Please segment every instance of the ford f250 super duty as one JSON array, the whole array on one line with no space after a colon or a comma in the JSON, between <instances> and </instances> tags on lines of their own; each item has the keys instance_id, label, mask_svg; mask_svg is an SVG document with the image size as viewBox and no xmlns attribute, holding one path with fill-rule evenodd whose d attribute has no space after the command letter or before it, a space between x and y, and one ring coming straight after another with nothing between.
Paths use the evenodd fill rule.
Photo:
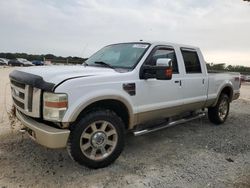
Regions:
<instances>
[{"instance_id":1,"label":"ford f250 super duty","mask_svg":"<svg viewBox=\"0 0 250 188\"><path fill-rule=\"evenodd\" d=\"M240 96L240 73L208 73L204 59L199 48L192 46L160 42L131 42L108 45L97 52L81 65L75 66L52 66L21 68L10 73L10 78L13 102L16 109L16 115L25 127L21 130L26 132L38 143L49 148L61 148L66 147L72 159L83 165L93 168L105 167L115 161L123 150L126 132L131 132L135 135L140 135L194 119L199 118L207 114L211 122L215 124L223 124L228 115L230 102Z\"/></svg>"}]
</instances>

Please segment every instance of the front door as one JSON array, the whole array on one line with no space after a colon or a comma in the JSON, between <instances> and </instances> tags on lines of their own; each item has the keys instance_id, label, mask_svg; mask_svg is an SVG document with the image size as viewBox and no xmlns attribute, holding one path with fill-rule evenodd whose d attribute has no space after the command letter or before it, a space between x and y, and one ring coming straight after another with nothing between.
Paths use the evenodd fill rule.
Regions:
<instances>
[{"instance_id":1,"label":"front door","mask_svg":"<svg viewBox=\"0 0 250 188\"><path fill-rule=\"evenodd\" d=\"M173 65L173 75L171 80L157 80L156 78L146 79L142 79L138 81L141 83L138 83L136 88L137 94L135 98L135 106L137 106L136 112L138 115L138 123L142 123L148 120L153 119L158 119L168 117L173 115L181 110L181 106L183 103L181 99L182 97L182 88L180 80L180 75L176 56L175 51L172 47L166 46L157 46L151 53L145 62L146 65L156 65L157 59L162 58L171 58Z\"/></svg>"}]
</instances>

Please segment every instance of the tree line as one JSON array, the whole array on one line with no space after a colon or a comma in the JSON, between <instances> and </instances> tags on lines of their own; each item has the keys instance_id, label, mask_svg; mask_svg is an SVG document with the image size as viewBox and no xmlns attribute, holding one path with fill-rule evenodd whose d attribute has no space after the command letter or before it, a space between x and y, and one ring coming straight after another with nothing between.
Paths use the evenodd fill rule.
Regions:
<instances>
[{"instance_id":1,"label":"tree line","mask_svg":"<svg viewBox=\"0 0 250 188\"><path fill-rule=\"evenodd\" d=\"M250 75L250 67L239 65L226 65L225 63L217 64L211 63L207 63L207 67L208 71L212 71L225 72L240 72L242 74L246 75L246 74Z\"/></svg>"},{"instance_id":2,"label":"tree line","mask_svg":"<svg viewBox=\"0 0 250 188\"><path fill-rule=\"evenodd\" d=\"M70 56L66 57L58 56L56 56L52 54L38 55L23 53L0 53L0 58L14 59L18 58L22 58L26 59L30 61L39 60L37 61L42 61L47 60L56 63L67 63L80 64L84 62L87 58L83 58L74 56L75 57Z\"/></svg>"}]
</instances>

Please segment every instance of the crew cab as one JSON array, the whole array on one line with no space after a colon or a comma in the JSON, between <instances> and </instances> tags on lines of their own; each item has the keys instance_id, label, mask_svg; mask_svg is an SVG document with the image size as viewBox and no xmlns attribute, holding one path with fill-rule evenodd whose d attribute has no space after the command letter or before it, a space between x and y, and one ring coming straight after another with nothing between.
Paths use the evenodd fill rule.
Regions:
<instances>
[{"instance_id":1,"label":"crew cab","mask_svg":"<svg viewBox=\"0 0 250 188\"><path fill-rule=\"evenodd\" d=\"M240 94L240 73L208 73L203 56L199 48L193 46L161 42L130 42L109 45L98 51L81 65L77 66L52 66L20 68L9 74L10 78L13 102L16 108L16 115L25 127L21 130L26 132L38 143L49 148L62 148L67 147L69 153L73 160L90 168L102 168L114 162L122 152L127 132L131 132L135 135L140 135L198 118L207 114L211 122L218 125L224 123L227 118L231 101L237 99Z\"/></svg>"}]
</instances>

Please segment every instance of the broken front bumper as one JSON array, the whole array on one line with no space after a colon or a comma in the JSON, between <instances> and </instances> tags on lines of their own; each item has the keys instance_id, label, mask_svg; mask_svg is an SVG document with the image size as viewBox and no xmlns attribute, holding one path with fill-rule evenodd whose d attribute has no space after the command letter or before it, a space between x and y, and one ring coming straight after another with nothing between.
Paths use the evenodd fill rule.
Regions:
<instances>
[{"instance_id":1,"label":"broken front bumper","mask_svg":"<svg viewBox=\"0 0 250 188\"><path fill-rule=\"evenodd\" d=\"M27 131L32 138L38 143L46 147L51 148L62 148L66 147L68 139L70 132L68 129L60 129L49 126L43 123L38 122L31 118L21 113L17 110L16 111L16 115L17 117L22 123L26 128Z\"/></svg>"}]
</instances>

